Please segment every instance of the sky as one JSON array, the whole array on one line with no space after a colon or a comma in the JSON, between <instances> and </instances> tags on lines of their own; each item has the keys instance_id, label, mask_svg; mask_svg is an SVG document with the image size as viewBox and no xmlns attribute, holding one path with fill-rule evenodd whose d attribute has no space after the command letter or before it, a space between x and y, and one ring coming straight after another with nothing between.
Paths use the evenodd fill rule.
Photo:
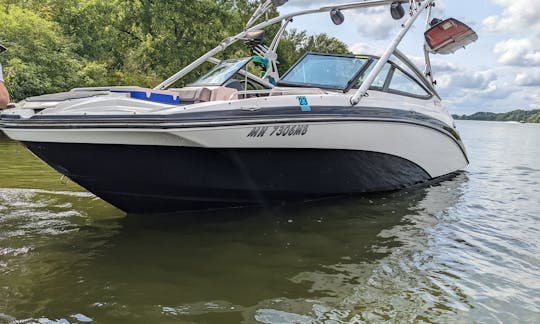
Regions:
<instances>
[{"instance_id":1,"label":"sky","mask_svg":"<svg viewBox=\"0 0 540 324\"><path fill-rule=\"evenodd\" d=\"M503 112L519 109L540 109L540 0L437 0L433 17L442 18L456 18L472 27L478 34L480 40L451 55L432 55L433 68L438 90L446 107L454 114L468 114L480 111ZM326 33L345 42L354 53L381 54L399 30L400 25L405 21L395 21L390 17L389 7L384 7L344 11L346 21L340 26L334 26L327 13L295 18L290 28L306 30L311 34ZM415 25L398 48L406 54L423 70L423 35L425 24L425 14L417 20ZM316 8L334 3L354 2L354 0L292 0L278 9L282 14L309 8Z\"/></svg>"}]
</instances>

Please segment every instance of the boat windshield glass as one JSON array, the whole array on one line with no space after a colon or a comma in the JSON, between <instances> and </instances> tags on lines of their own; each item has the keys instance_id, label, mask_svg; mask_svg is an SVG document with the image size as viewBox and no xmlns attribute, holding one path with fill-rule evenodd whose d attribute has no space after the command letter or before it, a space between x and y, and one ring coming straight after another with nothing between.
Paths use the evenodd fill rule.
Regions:
<instances>
[{"instance_id":1,"label":"boat windshield glass","mask_svg":"<svg viewBox=\"0 0 540 324\"><path fill-rule=\"evenodd\" d=\"M331 89L343 90L347 88L351 81L355 79L362 68L370 59L366 57L354 56L343 56L308 53L284 75L280 82L281 85L315 87Z\"/></svg>"},{"instance_id":2,"label":"boat windshield glass","mask_svg":"<svg viewBox=\"0 0 540 324\"><path fill-rule=\"evenodd\" d=\"M222 86L240 70L246 66L250 62L252 58L248 58L236 59L227 60L223 61L216 66L207 73L190 85L192 86Z\"/></svg>"}]
</instances>

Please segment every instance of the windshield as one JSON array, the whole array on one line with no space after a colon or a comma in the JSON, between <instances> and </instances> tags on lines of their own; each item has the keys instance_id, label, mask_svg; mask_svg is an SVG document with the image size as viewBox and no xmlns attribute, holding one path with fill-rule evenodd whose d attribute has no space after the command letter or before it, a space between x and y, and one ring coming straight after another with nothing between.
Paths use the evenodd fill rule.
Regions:
<instances>
[{"instance_id":1,"label":"windshield","mask_svg":"<svg viewBox=\"0 0 540 324\"><path fill-rule=\"evenodd\" d=\"M326 88L343 90L347 88L349 84L357 75L365 64L368 62L369 58L365 57L345 56L337 56L309 53L303 57L300 61L287 72L280 82L285 85L292 85L314 87Z\"/></svg>"},{"instance_id":2,"label":"windshield","mask_svg":"<svg viewBox=\"0 0 540 324\"><path fill-rule=\"evenodd\" d=\"M206 74L190 85L195 86L222 86L241 69L250 62L252 58L245 58L241 59L235 59L223 61L212 69Z\"/></svg>"}]
</instances>

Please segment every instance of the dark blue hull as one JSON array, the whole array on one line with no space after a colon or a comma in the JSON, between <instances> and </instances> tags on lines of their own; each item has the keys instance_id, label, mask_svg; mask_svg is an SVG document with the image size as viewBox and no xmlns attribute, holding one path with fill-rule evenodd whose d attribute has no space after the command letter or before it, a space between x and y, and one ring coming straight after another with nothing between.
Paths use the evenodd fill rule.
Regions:
<instances>
[{"instance_id":1,"label":"dark blue hull","mask_svg":"<svg viewBox=\"0 0 540 324\"><path fill-rule=\"evenodd\" d=\"M427 172L412 162L395 156L363 151L296 149L210 149L181 147L113 145L45 143L26 142L26 146L39 157L58 171L114 206L129 213L160 213L254 205L266 205L286 201L297 201L335 196L395 190L431 180Z\"/></svg>"}]
</instances>

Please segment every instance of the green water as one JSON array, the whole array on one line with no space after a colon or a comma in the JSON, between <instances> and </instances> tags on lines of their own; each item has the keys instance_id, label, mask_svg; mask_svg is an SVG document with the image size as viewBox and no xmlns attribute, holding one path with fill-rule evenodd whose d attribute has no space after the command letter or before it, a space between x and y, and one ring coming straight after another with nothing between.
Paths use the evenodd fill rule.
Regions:
<instances>
[{"instance_id":1,"label":"green water","mask_svg":"<svg viewBox=\"0 0 540 324\"><path fill-rule=\"evenodd\" d=\"M461 122L460 127L472 161L466 171L449 180L433 186L383 195L286 206L265 211L246 209L161 217L127 216L65 179L39 161L18 144L0 136L0 322L118 323L314 323L385 322L422 322L531 323L540 322L540 137L540 125Z\"/></svg>"}]
</instances>

